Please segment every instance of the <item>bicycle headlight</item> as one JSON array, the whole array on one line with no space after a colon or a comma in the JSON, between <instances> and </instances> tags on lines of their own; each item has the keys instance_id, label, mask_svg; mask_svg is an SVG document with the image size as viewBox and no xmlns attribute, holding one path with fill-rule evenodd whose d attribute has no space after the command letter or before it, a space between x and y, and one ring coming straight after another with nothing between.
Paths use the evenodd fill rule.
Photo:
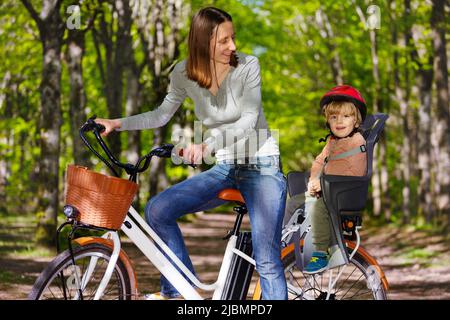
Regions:
<instances>
[{"instance_id":1,"label":"bicycle headlight","mask_svg":"<svg viewBox=\"0 0 450 320\"><path fill-rule=\"evenodd\" d=\"M63 209L64 215L68 218L72 219L76 219L79 213L79 211L74 207L69 205L65 205Z\"/></svg>"}]
</instances>

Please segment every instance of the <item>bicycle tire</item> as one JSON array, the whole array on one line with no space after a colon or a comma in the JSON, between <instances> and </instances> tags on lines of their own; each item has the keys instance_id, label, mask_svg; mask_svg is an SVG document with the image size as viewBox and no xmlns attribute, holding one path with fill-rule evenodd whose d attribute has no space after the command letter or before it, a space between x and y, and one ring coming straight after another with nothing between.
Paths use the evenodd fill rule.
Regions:
<instances>
[{"instance_id":1,"label":"bicycle tire","mask_svg":"<svg viewBox=\"0 0 450 320\"><path fill-rule=\"evenodd\" d=\"M292 246L282 260L285 270L286 280L288 284L288 299L293 300L298 299L321 300L327 299L334 300L363 300L367 299L380 300L387 300L387 293L377 270L357 251L348 265L333 269L335 277L341 269L345 267L344 272L330 293L326 290L328 289L329 271L320 274L312 275L307 275L298 270L292 271L296 267L295 260L295 248ZM291 286L294 278L298 288ZM349 256L353 250L348 248ZM357 271L356 275L353 274ZM298 294L300 290L301 294Z\"/></svg>"},{"instance_id":2,"label":"bicycle tire","mask_svg":"<svg viewBox=\"0 0 450 320\"><path fill-rule=\"evenodd\" d=\"M27 299L34 300L42 300L46 299L59 300L76 298L79 290L70 285L66 286L66 296L64 292L61 282L61 270L63 272L65 284L73 280L69 277L73 276L67 274L77 269L73 267L71 256L69 250L65 250L53 259L46 267L36 280L30 293ZM78 274L84 274L84 270L80 268L87 266L79 263L83 263L84 258L89 259L93 257L98 258L95 270L88 283L83 291L83 299L86 300L92 299L95 294L95 290L99 285L112 253L112 250L107 246L97 243L92 243L82 246L78 246L73 248L75 263L82 271ZM127 270L122 261L118 259L110 280L101 299L109 300L110 299L127 300L132 298L130 279ZM97 269L104 272L100 272L96 275ZM54 295L58 288L59 294ZM101 258L104 262L100 261L100 266L98 262ZM94 284L97 280L97 285Z\"/></svg>"}]
</instances>

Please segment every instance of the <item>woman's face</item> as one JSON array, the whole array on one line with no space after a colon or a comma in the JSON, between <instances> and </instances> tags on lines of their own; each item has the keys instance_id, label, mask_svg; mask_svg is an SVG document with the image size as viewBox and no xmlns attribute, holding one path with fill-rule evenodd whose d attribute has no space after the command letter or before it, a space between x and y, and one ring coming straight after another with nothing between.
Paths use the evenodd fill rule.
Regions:
<instances>
[{"instance_id":1,"label":"woman's face","mask_svg":"<svg viewBox=\"0 0 450 320\"><path fill-rule=\"evenodd\" d=\"M218 25L213 31L213 35L210 41L210 56L216 63L230 64L231 55L235 52L236 48L234 40L235 36L232 22L227 21Z\"/></svg>"}]
</instances>

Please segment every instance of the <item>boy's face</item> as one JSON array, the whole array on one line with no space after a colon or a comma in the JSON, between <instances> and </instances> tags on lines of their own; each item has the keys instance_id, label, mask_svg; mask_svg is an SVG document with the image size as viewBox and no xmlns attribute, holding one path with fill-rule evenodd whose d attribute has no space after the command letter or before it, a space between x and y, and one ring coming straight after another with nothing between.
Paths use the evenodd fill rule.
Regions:
<instances>
[{"instance_id":1,"label":"boy's face","mask_svg":"<svg viewBox=\"0 0 450 320\"><path fill-rule=\"evenodd\" d=\"M353 131L356 126L357 128L356 121L356 117L352 113L348 112L338 112L340 113L329 115L328 121L330 128L334 135L340 138L346 137Z\"/></svg>"}]
</instances>

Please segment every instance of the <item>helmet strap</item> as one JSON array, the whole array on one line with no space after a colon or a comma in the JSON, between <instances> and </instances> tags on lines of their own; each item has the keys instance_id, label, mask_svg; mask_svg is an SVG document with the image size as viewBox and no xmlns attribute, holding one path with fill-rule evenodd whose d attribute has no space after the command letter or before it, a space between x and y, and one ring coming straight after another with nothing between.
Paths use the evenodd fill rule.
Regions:
<instances>
[{"instance_id":1,"label":"helmet strap","mask_svg":"<svg viewBox=\"0 0 450 320\"><path fill-rule=\"evenodd\" d=\"M324 142L326 142L329 137L331 136L332 138L337 140L342 139L349 137L352 137L355 133L360 132L361 132L360 127L355 127L351 133L345 137L339 137L335 136L331 130L330 126L329 125L327 121L326 125L329 130L329 133L324 137L319 139L319 143Z\"/></svg>"}]
</instances>

